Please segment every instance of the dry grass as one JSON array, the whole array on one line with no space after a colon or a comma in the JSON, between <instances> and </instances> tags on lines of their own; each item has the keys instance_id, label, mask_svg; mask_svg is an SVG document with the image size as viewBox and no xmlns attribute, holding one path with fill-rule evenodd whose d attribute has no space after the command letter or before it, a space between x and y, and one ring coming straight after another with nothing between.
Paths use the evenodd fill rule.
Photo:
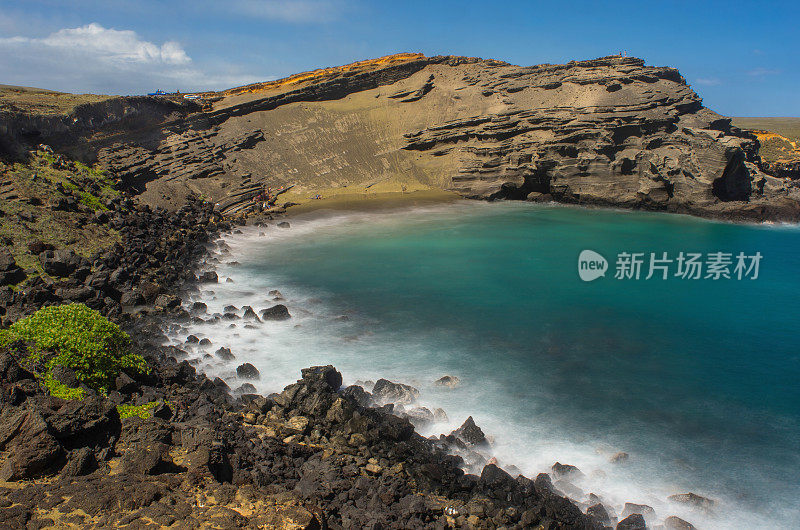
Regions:
<instances>
[{"instance_id":1,"label":"dry grass","mask_svg":"<svg viewBox=\"0 0 800 530\"><path fill-rule=\"evenodd\" d=\"M737 127L750 130L755 133L761 143L760 154L764 161L772 163L778 161L792 161L800 159L800 118L782 117L774 118L758 117L733 118L732 123Z\"/></svg>"},{"instance_id":2,"label":"dry grass","mask_svg":"<svg viewBox=\"0 0 800 530\"><path fill-rule=\"evenodd\" d=\"M0 84L0 111L19 111L36 115L66 115L73 111L78 105L103 101L113 96L86 94L72 94L36 88L5 85Z\"/></svg>"},{"instance_id":3,"label":"dry grass","mask_svg":"<svg viewBox=\"0 0 800 530\"><path fill-rule=\"evenodd\" d=\"M795 141L800 141L800 117L738 117L732 119L733 125L743 129L767 131L775 133Z\"/></svg>"}]
</instances>

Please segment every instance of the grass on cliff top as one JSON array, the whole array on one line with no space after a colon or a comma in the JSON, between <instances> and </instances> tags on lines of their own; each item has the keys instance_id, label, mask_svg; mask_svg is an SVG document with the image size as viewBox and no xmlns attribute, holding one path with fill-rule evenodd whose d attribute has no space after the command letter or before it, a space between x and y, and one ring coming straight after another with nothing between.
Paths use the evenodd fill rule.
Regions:
<instances>
[{"instance_id":1,"label":"grass on cliff top","mask_svg":"<svg viewBox=\"0 0 800 530\"><path fill-rule=\"evenodd\" d=\"M19 111L35 115L65 115L71 113L77 106L87 103L94 103L106 100L113 96L86 94L72 94L36 88L0 84L0 110Z\"/></svg>"},{"instance_id":2,"label":"grass on cliff top","mask_svg":"<svg viewBox=\"0 0 800 530\"><path fill-rule=\"evenodd\" d=\"M32 315L14 323L6 330L0 331L0 345L7 345L19 339L32 344L31 352L26 361L29 366L40 378L52 394L72 395L72 399L78 398L76 390L57 383L51 376L53 368L58 365L72 369L81 382L98 391L104 391L123 370L139 373L147 373L151 370L143 357L129 351L131 340L120 328L97 312L80 303L42 308Z\"/></svg>"},{"instance_id":3,"label":"grass on cliff top","mask_svg":"<svg viewBox=\"0 0 800 530\"><path fill-rule=\"evenodd\" d=\"M103 170L87 166L44 151L39 151L31 155L27 162L7 164L0 161L0 242L11 250L20 267L41 270L38 258L29 252L27 245L34 240L39 240L56 248L68 248L87 258L119 241L119 235L107 226L93 222L91 218L95 212L105 210L104 201L119 195L116 186L116 180ZM63 211L54 209L60 201L71 198L78 202L78 211Z\"/></svg>"},{"instance_id":4,"label":"grass on cliff top","mask_svg":"<svg viewBox=\"0 0 800 530\"><path fill-rule=\"evenodd\" d=\"M762 130L776 133L795 141L800 141L800 117L739 117L731 119L734 126L744 129L753 130Z\"/></svg>"},{"instance_id":5,"label":"grass on cliff top","mask_svg":"<svg viewBox=\"0 0 800 530\"><path fill-rule=\"evenodd\" d=\"M759 134L759 138L761 145L759 153L764 161L769 162L797 160L800 156L800 150L790 143L794 141L796 145L800 144L800 118L784 117L771 118L767 117L741 117L732 119L732 124L740 128L755 131L766 131L780 136L765 137Z\"/></svg>"}]
</instances>

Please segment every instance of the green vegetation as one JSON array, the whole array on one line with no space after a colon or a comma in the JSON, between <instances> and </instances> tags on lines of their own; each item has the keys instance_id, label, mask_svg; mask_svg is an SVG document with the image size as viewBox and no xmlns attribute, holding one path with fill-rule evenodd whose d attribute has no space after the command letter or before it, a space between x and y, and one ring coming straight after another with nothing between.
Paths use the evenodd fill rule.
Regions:
<instances>
[{"instance_id":1,"label":"green vegetation","mask_svg":"<svg viewBox=\"0 0 800 530\"><path fill-rule=\"evenodd\" d=\"M85 392L83 388L73 388L63 384L54 379L50 374L46 374L38 379L44 385L50 395L65 400L81 400L84 398Z\"/></svg>"},{"instance_id":2,"label":"green vegetation","mask_svg":"<svg viewBox=\"0 0 800 530\"><path fill-rule=\"evenodd\" d=\"M117 410L121 419L131 418L129 417L137 416L143 419L147 419L151 417L153 408L160 403L156 400L155 402L151 402L138 406L123 404L117 406Z\"/></svg>"},{"instance_id":3,"label":"green vegetation","mask_svg":"<svg viewBox=\"0 0 800 530\"><path fill-rule=\"evenodd\" d=\"M87 258L119 241L119 234L108 226L93 219L94 212L105 210L106 201L119 195L117 180L104 170L68 160L47 150L38 150L24 163L5 164L0 160L0 242L11 250L20 266L24 268L32 268L41 273L40 261L28 250L28 244L38 240L57 248L68 248ZM76 203L71 207L61 207L71 201Z\"/></svg>"},{"instance_id":4,"label":"green vegetation","mask_svg":"<svg viewBox=\"0 0 800 530\"><path fill-rule=\"evenodd\" d=\"M44 367L42 376L47 387L48 375L54 366L59 365L72 369L79 380L95 390L104 391L123 369L141 373L149 373L149 368L143 357L128 351L131 342L130 337L115 324L109 321L98 312L82 304L69 304L42 308L32 315L15 323L7 330L0 332L0 346L20 339L33 344L33 351L27 360L34 370L40 366Z\"/></svg>"}]
</instances>

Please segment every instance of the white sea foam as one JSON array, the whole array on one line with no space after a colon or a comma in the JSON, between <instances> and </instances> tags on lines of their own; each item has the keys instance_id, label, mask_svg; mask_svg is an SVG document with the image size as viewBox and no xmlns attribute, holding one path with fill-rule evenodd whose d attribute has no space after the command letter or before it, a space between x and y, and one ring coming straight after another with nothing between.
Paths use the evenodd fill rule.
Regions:
<instances>
[{"instance_id":1,"label":"white sea foam","mask_svg":"<svg viewBox=\"0 0 800 530\"><path fill-rule=\"evenodd\" d=\"M767 506L759 513L744 509L739 501L714 490L713 470L708 471L708 482L673 480L674 463L644 459L637 450L637 440L587 440L564 428L557 419L538 415L536 406L524 420L515 417L515 397L513 389L508 388L502 373L478 372L470 365L453 370L458 351L430 351L430 343L424 335L411 337L385 331L375 331L370 315L356 312L345 315L332 292L310 292L293 284L290 271L267 275L253 266L259 259L268 259L269 249L285 245L312 245L314 240L334 238L348 231L369 225L372 235L403 225L431 222L431 218L483 214L488 204L438 206L386 214L354 213L291 220L291 229L252 226L222 238L229 253L214 253L218 263L209 263L219 274L219 284L205 284L186 302L187 308L195 301L207 303L209 313L224 313L224 306L235 305L240 316L242 306L250 306L257 312L280 302L286 305L293 317L288 321L255 323L246 328L243 320L191 324L171 335L172 343L184 347L207 375L221 377L234 389L245 381L237 378L235 368L241 363L250 362L260 370L260 379L251 382L261 394L277 392L298 378L301 367L331 363L342 372L346 384L383 377L416 386L421 392L420 406L445 408L450 420L422 429L423 436L449 432L459 426L469 414L494 441L492 451L502 465L515 465L529 478L548 471L555 461L578 466L586 476L573 482L585 495L572 495L578 503L586 503L586 493L595 493L620 516L626 501L653 506L659 519L674 514L702 528L778 528L797 514L785 514L780 506ZM719 500L715 513L706 513L667 500L668 495L691 491ZM454 389L438 387L432 381L445 374L457 375L462 383ZM237 358L226 363L213 354L219 347L229 347ZM209 346L183 344L189 333L213 341ZM629 462L613 465L608 459L618 451L630 452ZM283 301L267 294L272 289L280 290Z\"/></svg>"}]
</instances>

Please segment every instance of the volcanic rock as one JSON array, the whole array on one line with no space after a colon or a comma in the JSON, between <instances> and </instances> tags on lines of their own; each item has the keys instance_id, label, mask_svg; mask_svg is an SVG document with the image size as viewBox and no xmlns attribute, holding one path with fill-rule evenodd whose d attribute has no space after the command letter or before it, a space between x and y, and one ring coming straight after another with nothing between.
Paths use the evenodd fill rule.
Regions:
<instances>
[{"instance_id":1,"label":"volcanic rock","mask_svg":"<svg viewBox=\"0 0 800 530\"><path fill-rule=\"evenodd\" d=\"M279 304L272 307L265 309L261 311L261 318L264 320L287 320L291 317L286 306L282 304Z\"/></svg>"},{"instance_id":2,"label":"volcanic rock","mask_svg":"<svg viewBox=\"0 0 800 530\"><path fill-rule=\"evenodd\" d=\"M237 374L240 378L247 379L260 379L260 374L257 368L250 363L245 363L238 366L236 370Z\"/></svg>"},{"instance_id":3,"label":"volcanic rock","mask_svg":"<svg viewBox=\"0 0 800 530\"><path fill-rule=\"evenodd\" d=\"M471 415L469 416L462 425L451 433L451 435L473 446L485 446L489 444L482 430L475 423Z\"/></svg>"},{"instance_id":4,"label":"volcanic rock","mask_svg":"<svg viewBox=\"0 0 800 530\"><path fill-rule=\"evenodd\" d=\"M419 391L415 388L411 386L399 383L395 383L385 379L379 379L375 384L372 390L372 395L374 399L380 403L410 404L416 401L419 396Z\"/></svg>"}]
</instances>

